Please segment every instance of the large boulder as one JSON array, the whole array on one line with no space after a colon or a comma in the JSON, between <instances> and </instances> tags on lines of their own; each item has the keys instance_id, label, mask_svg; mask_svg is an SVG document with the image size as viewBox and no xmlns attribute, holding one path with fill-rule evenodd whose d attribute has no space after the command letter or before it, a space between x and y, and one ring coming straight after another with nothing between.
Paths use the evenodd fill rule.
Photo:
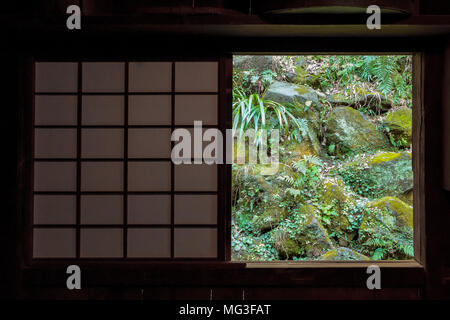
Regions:
<instances>
[{"instance_id":1,"label":"large boulder","mask_svg":"<svg viewBox=\"0 0 450 320\"><path fill-rule=\"evenodd\" d=\"M360 207L358 196L351 191L344 183L341 179L333 179L327 178L322 182L321 207L321 218L330 236L336 239L338 242L345 243L352 240L356 236L362 216L362 211Z\"/></svg>"},{"instance_id":2,"label":"large boulder","mask_svg":"<svg viewBox=\"0 0 450 320\"><path fill-rule=\"evenodd\" d=\"M252 224L255 230L257 230L262 233L266 232L273 229L279 225L281 221L282 221L287 217L287 213L286 208L282 207L277 203L271 201L268 203L266 203L262 206L259 214L255 215L252 221Z\"/></svg>"},{"instance_id":3,"label":"large boulder","mask_svg":"<svg viewBox=\"0 0 450 320\"><path fill-rule=\"evenodd\" d=\"M276 229L272 231L274 246L282 259L288 259L301 256L314 257L318 257L334 247L325 229L318 220L318 210L314 207L310 205L304 205L299 208L297 215L293 215L290 220L286 221Z\"/></svg>"},{"instance_id":4,"label":"large boulder","mask_svg":"<svg viewBox=\"0 0 450 320\"><path fill-rule=\"evenodd\" d=\"M265 70L274 70L274 61L272 56L262 55L243 55L241 56L234 56L233 61L233 67L240 70L245 71L249 71L247 70L253 69L258 72L261 72Z\"/></svg>"},{"instance_id":5,"label":"large boulder","mask_svg":"<svg viewBox=\"0 0 450 320\"><path fill-rule=\"evenodd\" d=\"M412 160L411 153L407 152L384 152L369 157L359 158L346 164L339 173L343 178L346 184L350 186L355 192L365 197L373 199L385 196L394 196L401 195L413 189L413 179Z\"/></svg>"},{"instance_id":6,"label":"large boulder","mask_svg":"<svg viewBox=\"0 0 450 320\"><path fill-rule=\"evenodd\" d=\"M326 135L329 144L334 146L337 154L371 152L390 148L390 144L386 136L371 122L360 112L350 107L337 107L332 110L328 118L328 123Z\"/></svg>"},{"instance_id":7,"label":"large boulder","mask_svg":"<svg viewBox=\"0 0 450 320\"><path fill-rule=\"evenodd\" d=\"M329 251L323 255L318 258L318 260L327 261L350 261L354 260L359 261L365 261L370 260L370 258L351 249L344 247L340 247Z\"/></svg>"},{"instance_id":8,"label":"large boulder","mask_svg":"<svg viewBox=\"0 0 450 320\"><path fill-rule=\"evenodd\" d=\"M389 112L384 118L383 123L393 144L398 147L409 147L412 142L412 109L405 107Z\"/></svg>"},{"instance_id":9,"label":"large boulder","mask_svg":"<svg viewBox=\"0 0 450 320\"><path fill-rule=\"evenodd\" d=\"M300 213L305 219L303 224L299 231L296 235L295 239L305 250L308 256L320 256L324 251L328 250L334 247L330 239L326 230L318 220L319 213L317 209L310 205L305 205L300 208Z\"/></svg>"},{"instance_id":10,"label":"large boulder","mask_svg":"<svg viewBox=\"0 0 450 320\"><path fill-rule=\"evenodd\" d=\"M320 104L317 93L312 89L302 85L296 85L291 83L279 81L274 81L267 90L265 95L265 99L274 101L283 104L289 103L292 104L296 103L296 102L304 104L310 104L318 108Z\"/></svg>"},{"instance_id":11,"label":"large boulder","mask_svg":"<svg viewBox=\"0 0 450 320\"><path fill-rule=\"evenodd\" d=\"M383 197L383 198L372 201L367 204L367 207L372 208L377 208L381 210L386 210L394 216L398 226L405 226L413 228L413 210L412 206L411 206L406 203L395 197L389 197Z\"/></svg>"},{"instance_id":12,"label":"large boulder","mask_svg":"<svg viewBox=\"0 0 450 320\"><path fill-rule=\"evenodd\" d=\"M408 259L413 257L413 208L399 199L394 197L385 197L368 203L366 212L360 227L358 240L361 245L361 252L374 257L375 260L386 259Z\"/></svg>"}]
</instances>

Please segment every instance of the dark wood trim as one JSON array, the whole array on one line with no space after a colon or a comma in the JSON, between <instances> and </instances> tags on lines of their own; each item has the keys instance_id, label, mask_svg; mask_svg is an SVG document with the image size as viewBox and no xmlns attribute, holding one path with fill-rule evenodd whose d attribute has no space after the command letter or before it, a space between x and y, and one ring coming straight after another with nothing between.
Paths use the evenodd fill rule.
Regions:
<instances>
[{"instance_id":1,"label":"dark wood trim","mask_svg":"<svg viewBox=\"0 0 450 320\"><path fill-rule=\"evenodd\" d=\"M169 263L163 261L159 262L147 263L134 259L135 265L131 268L106 260L102 262L95 261L91 263L82 261L78 263L83 271L83 281L90 287L100 286L117 287L125 286L142 288L154 286L210 286L235 286L239 287L252 286L322 287L329 287L338 286L350 288L359 288L367 290L366 281L368 276L366 272L367 264L348 267L343 264L342 268L334 264L321 264L306 268L246 268L244 263L219 263L211 261L207 261L200 263L193 261L175 261ZM425 284L424 272L421 267L404 265L396 267L385 266L381 264L382 288L419 288ZM27 285L42 287L43 286L64 287L66 279L64 260L51 266L35 267L23 270Z\"/></svg>"},{"instance_id":2,"label":"dark wood trim","mask_svg":"<svg viewBox=\"0 0 450 320\"><path fill-rule=\"evenodd\" d=\"M223 151L224 164L220 165L219 185L220 191L220 196L219 201L221 204L220 208L219 221L222 237L219 242L224 251L221 256L223 261L231 261L231 255L231 193L230 191L232 187L231 179L232 173L232 165L226 163L227 150L226 141L226 130L232 128L232 78L233 74L232 72L233 64L232 55L227 54L220 58L220 88L221 92L219 120L220 129L224 138Z\"/></svg>"},{"instance_id":3,"label":"dark wood trim","mask_svg":"<svg viewBox=\"0 0 450 320\"><path fill-rule=\"evenodd\" d=\"M125 60L124 83L124 92L125 90L124 99L124 131L123 170L123 191L124 193L122 198L123 208L122 212L123 216L123 231L122 235L123 239L123 256L126 260L128 253L128 227L127 229L128 221L128 160L128 132L129 126L128 122L129 100L129 62Z\"/></svg>"},{"instance_id":4,"label":"dark wood trim","mask_svg":"<svg viewBox=\"0 0 450 320\"><path fill-rule=\"evenodd\" d=\"M78 79L77 94L77 146L76 171L76 231L76 258L79 258L81 255L81 230L80 226L81 222L81 173L82 141L82 132L81 128L82 120L82 96L83 70L81 61L78 61L78 66L77 75Z\"/></svg>"},{"instance_id":5,"label":"dark wood trim","mask_svg":"<svg viewBox=\"0 0 450 320\"><path fill-rule=\"evenodd\" d=\"M424 111L423 94L423 54L419 53L413 56L413 130L413 134L412 143L413 147L412 158L414 178L413 197L413 206L414 212L413 216L414 234L414 252L415 260L422 264L425 264L425 258L424 254L425 250L424 243L425 238L421 235L425 234L425 230L424 181L425 170L424 165L425 140L423 126Z\"/></svg>"},{"instance_id":6,"label":"dark wood trim","mask_svg":"<svg viewBox=\"0 0 450 320\"><path fill-rule=\"evenodd\" d=\"M442 250L448 240L447 227L444 223L448 215L449 208L445 203L445 193L442 187L442 147L442 94L443 90L448 90L448 84L443 84L444 56L444 42L439 49L427 49L423 54L423 101L424 107L422 132L424 141L423 150L423 166L425 171L422 183L424 202L424 214L422 218L425 222L421 226L424 239L422 243L423 248L422 257L426 273L426 284L425 288L428 299L442 296L442 267L445 256Z\"/></svg>"}]
</instances>

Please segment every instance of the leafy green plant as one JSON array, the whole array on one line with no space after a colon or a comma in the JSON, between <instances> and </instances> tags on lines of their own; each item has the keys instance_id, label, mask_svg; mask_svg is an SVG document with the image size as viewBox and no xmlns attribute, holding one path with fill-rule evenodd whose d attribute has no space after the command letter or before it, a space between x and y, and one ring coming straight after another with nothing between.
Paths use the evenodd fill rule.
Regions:
<instances>
[{"instance_id":1,"label":"leafy green plant","mask_svg":"<svg viewBox=\"0 0 450 320\"><path fill-rule=\"evenodd\" d=\"M245 93L238 88L233 91L233 129L240 129L241 133L249 128L254 128L257 134L256 139L260 138L258 129L273 129L268 126L268 118L272 117L278 120L278 127L283 130L285 135L291 135L297 138L296 131L290 130L291 125L301 132L305 132L305 127L304 123L295 117L292 113L289 106L284 106L281 104L270 100L266 100L257 94L252 94L246 97Z\"/></svg>"},{"instance_id":2,"label":"leafy green plant","mask_svg":"<svg viewBox=\"0 0 450 320\"><path fill-rule=\"evenodd\" d=\"M281 175L276 178L280 180L285 182L290 186L285 189L285 193L293 197L293 201L300 199L310 199L314 197L316 193L317 182L320 178L319 171L323 164L320 158L316 156L306 156L301 159L292 163L292 167L296 170L296 175L292 176L286 175Z\"/></svg>"}]
</instances>

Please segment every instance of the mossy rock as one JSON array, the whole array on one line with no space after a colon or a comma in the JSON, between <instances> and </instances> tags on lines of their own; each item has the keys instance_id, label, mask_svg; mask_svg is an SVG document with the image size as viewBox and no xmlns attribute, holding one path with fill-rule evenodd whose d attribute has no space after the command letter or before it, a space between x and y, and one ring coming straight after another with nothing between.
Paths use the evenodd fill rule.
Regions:
<instances>
[{"instance_id":1,"label":"mossy rock","mask_svg":"<svg viewBox=\"0 0 450 320\"><path fill-rule=\"evenodd\" d=\"M350 99L346 98L344 94L342 93L334 93L336 94L328 95L326 98L327 101L336 106L347 106L351 104L351 103Z\"/></svg>"},{"instance_id":2,"label":"mossy rock","mask_svg":"<svg viewBox=\"0 0 450 320\"><path fill-rule=\"evenodd\" d=\"M279 225L281 221L285 219L287 215L286 209L280 207L275 203L270 203L262 207L260 214L254 216L252 223L255 229L260 231L262 233L266 232L273 229Z\"/></svg>"},{"instance_id":3,"label":"mossy rock","mask_svg":"<svg viewBox=\"0 0 450 320\"><path fill-rule=\"evenodd\" d=\"M266 261L271 258L274 259L276 258L274 253L266 249L266 244L261 238L249 236L246 236L245 239L246 239L245 243L241 243L241 245L236 245L232 246L231 251L231 259L234 261Z\"/></svg>"},{"instance_id":4,"label":"mossy rock","mask_svg":"<svg viewBox=\"0 0 450 320\"><path fill-rule=\"evenodd\" d=\"M324 225L329 233L335 236L338 241L340 240L351 241L356 236L357 222L362 217L358 217L361 213L358 207L357 200L358 196L346 187L344 183L341 179L326 179L322 184L323 191L321 197L321 199L323 206L327 211L333 213L329 217L329 223L325 223ZM326 214L322 211L322 215Z\"/></svg>"},{"instance_id":5,"label":"mossy rock","mask_svg":"<svg viewBox=\"0 0 450 320\"><path fill-rule=\"evenodd\" d=\"M316 208L310 205L303 205L300 209L300 214L304 216L305 220L303 224L300 228L295 238L297 243L298 243L303 247L305 251L308 256L319 256L325 252L333 247L331 240L326 230L318 220L318 216L319 212Z\"/></svg>"},{"instance_id":6,"label":"mossy rock","mask_svg":"<svg viewBox=\"0 0 450 320\"><path fill-rule=\"evenodd\" d=\"M385 117L383 121L385 127L392 141L398 146L405 147L409 147L412 142L412 109L405 107L389 112Z\"/></svg>"},{"instance_id":7,"label":"mossy rock","mask_svg":"<svg viewBox=\"0 0 450 320\"><path fill-rule=\"evenodd\" d=\"M379 252L383 252L382 257L395 260L406 259L410 259L414 256L413 249L413 208L396 197L384 197L368 203L366 207L367 209L359 230L359 234L358 241L361 246L361 252L371 256Z\"/></svg>"},{"instance_id":8,"label":"mossy rock","mask_svg":"<svg viewBox=\"0 0 450 320\"><path fill-rule=\"evenodd\" d=\"M299 208L299 219L294 224L292 221L288 228L285 224L280 224L276 229L272 230L272 236L274 248L278 251L280 258L285 259L290 259L294 257L305 256L310 257L318 257L334 247L328 235L326 230L317 219L318 212L316 208L310 205L304 205Z\"/></svg>"},{"instance_id":9,"label":"mossy rock","mask_svg":"<svg viewBox=\"0 0 450 320\"><path fill-rule=\"evenodd\" d=\"M290 163L293 161L297 161L304 158L304 156L319 156L322 152L320 143L315 133L313 132L305 137L299 142L295 140L287 141L284 146L280 151L280 161L286 163Z\"/></svg>"},{"instance_id":10,"label":"mossy rock","mask_svg":"<svg viewBox=\"0 0 450 320\"><path fill-rule=\"evenodd\" d=\"M292 109L292 113L299 121L302 128L300 132L301 136L301 141L294 139L287 139L283 141L284 149L287 154L280 154L280 157L290 159L298 160L304 156L302 155L320 155L322 151L319 139L320 129L319 123L320 123L318 112L314 108L306 106L301 103L296 103ZM293 154L293 156L289 155Z\"/></svg>"},{"instance_id":11,"label":"mossy rock","mask_svg":"<svg viewBox=\"0 0 450 320\"><path fill-rule=\"evenodd\" d=\"M298 257L301 252L301 248L299 244L294 240L284 233L275 233L276 240L275 238L274 242L274 246L278 253L280 258L283 259L291 259L294 257Z\"/></svg>"},{"instance_id":12,"label":"mossy rock","mask_svg":"<svg viewBox=\"0 0 450 320\"><path fill-rule=\"evenodd\" d=\"M395 197L391 197L387 196L389 197L384 197L373 201L368 203L366 207L373 208L377 208L381 210L387 210L395 215L396 221L399 226L407 226L413 229L413 210L412 206L411 206L406 203Z\"/></svg>"},{"instance_id":13,"label":"mossy rock","mask_svg":"<svg viewBox=\"0 0 450 320\"><path fill-rule=\"evenodd\" d=\"M360 112L350 107L337 107L332 110L328 118L328 124L326 133L326 137L330 145L333 144L338 155L343 154L352 154L364 152L373 152L379 150L389 150L391 147L387 138L381 131Z\"/></svg>"},{"instance_id":14,"label":"mossy rock","mask_svg":"<svg viewBox=\"0 0 450 320\"><path fill-rule=\"evenodd\" d=\"M258 72L261 72L265 70L272 70L276 68L275 63L273 56L265 55L238 55L233 57L233 67L239 70L246 71L253 69Z\"/></svg>"},{"instance_id":15,"label":"mossy rock","mask_svg":"<svg viewBox=\"0 0 450 320\"><path fill-rule=\"evenodd\" d=\"M365 197L372 199L379 198L385 196L396 196L412 190L413 186L413 181L412 160L411 153L407 152L384 152L369 157L357 159L346 164L339 172L344 179L345 183L351 187L355 192Z\"/></svg>"},{"instance_id":16,"label":"mossy rock","mask_svg":"<svg viewBox=\"0 0 450 320\"><path fill-rule=\"evenodd\" d=\"M329 251L323 255L318 258L318 260L327 261L366 261L371 260L370 258L356 251L349 248L344 247L340 247Z\"/></svg>"},{"instance_id":17,"label":"mossy rock","mask_svg":"<svg viewBox=\"0 0 450 320\"><path fill-rule=\"evenodd\" d=\"M320 104L317 93L312 89L308 87L301 85L296 85L291 83L279 81L274 81L269 87L266 92L264 98L270 100L283 104L288 104L301 103L305 104L309 100L314 107L319 108Z\"/></svg>"}]
</instances>

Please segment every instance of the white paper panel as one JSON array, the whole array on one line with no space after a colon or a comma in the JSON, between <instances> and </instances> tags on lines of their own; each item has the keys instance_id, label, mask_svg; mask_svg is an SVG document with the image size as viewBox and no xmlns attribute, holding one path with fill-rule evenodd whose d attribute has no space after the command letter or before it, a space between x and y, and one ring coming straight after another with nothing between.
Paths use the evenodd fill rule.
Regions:
<instances>
[{"instance_id":1,"label":"white paper panel","mask_svg":"<svg viewBox=\"0 0 450 320\"><path fill-rule=\"evenodd\" d=\"M124 96L93 95L84 95L82 98L82 125L123 125L124 121Z\"/></svg>"},{"instance_id":2,"label":"white paper panel","mask_svg":"<svg viewBox=\"0 0 450 320\"><path fill-rule=\"evenodd\" d=\"M128 154L129 158L170 158L171 150L171 133L170 129L164 128L150 128L140 129L130 128L128 132Z\"/></svg>"},{"instance_id":3,"label":"white paper panel","mask_svg":"<svg viewBox=\"0 0 450 320\"><path fill-rule=\"evenodd\" d=\"M35 128L35 158L75 158L77 150L77 129L59 129Z\"/></svg>"},{"instance_id":4,"label":"white paper panel","mask_svg":"<svg viewBox=\"0 0 450 320\"><path fill-rule=\"evenodd\" d=\"M128 224L170 224L170 195L128 195Z\"/></svg>"},{"instance_id":5,"label":"white paper panel","mask_svg":"<svg viewBox=\"0 0 450 320\"><path fill-rule=\"evenodd\" d=\"M171 125L171 95L129 95L129 118L128 120L130 125Z\"/></svg>"},{"instance_id":6,"label":"white paper panel","mask_svg":"<svg viewBox=\"0 0 450 320\"><path fill-rule=\"evenodd\" d=\"M77 125L77 96L73 95L35 95L35 125Z\"/></svg>"},{"instance_id":7,"label":"white paper panel","mask_svg":"<svg viewBox=\"0 0 450 320\"><path fill-rule=\"evenodd\" d=\"M123 196L119 195L81 195L81 224L123 224Z\"/></svg>"},{"instance_id":8,"label":"white paper panel","mask_svg":"<svg viewBox=\"0 0 450 320\"><path fill-rule=\"evenodd\" d=\"M81 191L123 191L123 162L91 162L83 161L81 167Z\"/></svg>"},{"instance_id":9,"label":"white paper panel","mask_svg":"<svg viewBox=\"0 0 450 320\"><path fill-rule=\"evenodd\" d=\"M217 165L195 164L183 164L181 165L176 165L174 170L175 172L175 191L217 191Z\"/></svg>"},{"instance_id":10,"label":"white paper panel","mask_svg":"<svg viewBox=\"0 0 450 320\"><path fill-rule=\"evenodd\" d=\"M136 162L128 162L128 191L169 191L171 178L170 171L170 162L143 162L140 161Z\"/></svg>"},{"instance_id":11,"label":"white paper panel","mask_svg":"<svg viewBox=\"0 0 450 320\"><path fill-rule=\"evenodd\" d=\"M80 246L80 256L83 258L114 258L123 257L123 229L102 229L90 228L88 229L81 229L80 234L81 241Z\"/></svg>"},{"instance_id":12,"label":"white paper panel","mask_svg":"<svg viewBox=\"0 0 450 320\"><path fill-rule=\"evenodd\" d=\"M171 247L170 243L171 239L170 233L170 229L159 229L161 228L149 229L132 228L128 229L127 256L131 258L166 258L170 257L171 252Z\"/></svg>"},{"instance_id":13,"label":"white paper panel","mask_svg":"<svg viewBox=\"0 0 450 320\"><path fill-rule=\"evenodd\" d=\"M217 224L217 195L175 195L174 204L175 224Z\"/></svg>"},{"instance_id":14,"label":"white paper panel","mask_svg":"<svg viewBox=\"0 0 450 320\"><path fill-rule=\"evenodd\" d=\"M174 239L174 256L177 258L213 258L217 257L217 229L209 228L175 228Z\"/></svg>"},{"instance_id":15,"label":"white paper panel","mask_svg":"<svg viewBox=\"0 0 450 320\"><path fill-rule=\"evenodd\" d=\"M75 62L37 62L35 65L35 92L76 92L78 81L77 74L78 64Z\"/></svg>"},{"instance_id":16,"label":"white paper panel","mask_svg":"<svg viewBox=\"0 0 450 320\"><path fill-rule=\"evenodd\" d=\"M83 92L123 92L125 80L124 76L125 70L123 62L84 62L82 66L83 76L82 83Z\"/></svg>"},{"instance_id":17,"label":"white paper panel","mask_svg":"<svg viewBox=\"0 0 450 320\"><path fill-rule=\"evenodd\" d=\"M129 92L170 92L172 88L171 80L172 78L172 62L129 62Z\"/></svg>"},{"instance_id":18,"label":"white paper panel","mask_svg":"<svg viewBox=\"0 0 450 320\"><path fill-rule=\"evenodd\" d=\"M175 95L175 124L182 125L194 125L194 121L202 121L203 125L217 125L217 116L218 112L217 101L217 95Z\"/></svg>"},{"instance_id":19,"label":"white paper panel","mask_svg":"<svg viewBox=\"0 0 450 320\"><path fill-rule=\"evenodd\" d=\"M76 236L75 229L48 229L34 228L33 233L33 258L73 258L76 254Z\"/></svg>"},{"instance_id":20,"label":"white paper panel","mask_svg":"<svg viewBox=\"0 0 450 320\"><path fill-rule=\"evenodd\" d=\"M89 128L90 129L82 129L82 158L122 158L123 156L124 142L123 129L96 129L98 128L93 129Z\"/></svg>"},{"instance_id":21,"label":"white paper panel","mask_svg":"<svg viewBox=\"0 0 450 320\"><path fill-rule=\"evenodd\" d=\"M178 92L218 92L218 62L175 62L175 90Z\"/></svg>"},{"instance_id":22,"label":"white paper panel","mask_svg":"<svg viewBox=\"0 0 450 320\"><path fill-rule=\"evenodd\" d=\"M34 191L76 191L76 162L34 162Z\"/></svg>"},{"instance_id":23,"label":"white paper panel","mask_svg":"<svg viewBox=\"0 0 450 320\"><path fill-rule=\"evenodd\" d=\"M76 197L73 195L34 195L34 224L76 224Z\"/></svg>"}]
</instances>

